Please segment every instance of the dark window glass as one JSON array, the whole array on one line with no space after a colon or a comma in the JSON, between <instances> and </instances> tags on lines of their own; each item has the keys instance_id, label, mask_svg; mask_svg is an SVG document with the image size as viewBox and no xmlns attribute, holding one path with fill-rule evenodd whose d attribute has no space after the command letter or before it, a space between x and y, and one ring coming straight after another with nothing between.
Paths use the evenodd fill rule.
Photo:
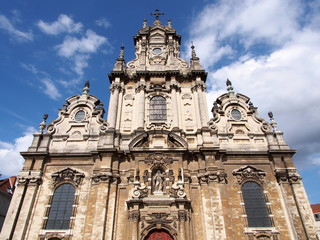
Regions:
<instances>
[{"instance_id":1,"label":"dark window glass","mask_svg":"<svg viewBox=\"0 0 320 240\"><path fill-rule=\"evenodd\" d=\"M167 114L166 101L164 97L160 96L154 96L150 101L150 120L153 121L163 121L167 120Z\"/></svg>"},{"instance_id":2,"label":"dark window glass","mask_svg":"<svg viewBox=\"0 0 320 240\"><path fill-rule=\"evenodd\" d=\"M85 118L85 112L81 110L77 112L75 116L75 120L78 122L80 122L84 120Z\"/></svg>"},{"instance_id":3,"label":"dark window glass","mask_svg":"<svg viewBox=\"0 0 320 240\"><path fill-rule=\"evenodd\" d=\"M266 204L265 196L264 195L263 190L257 183L253 182L246 182L242 187L242 192L245 205L245 208L248 221L248 226L251 227L270 227L271 225L270 219L268 215L268 210Z\"/></svg>"},{"instance_id":4,"label":"dark window glass","mask_svg":"<svg viewBox=\"0 0 320 240\"><path fill-rule=\"evenodd\" d=\"M52 199L51 206L49 213L48 220L46 225L46 229L69 229L70 219L74 202L75 194L75 188L70 184L61 184L55 191Z\"/></svg>"},{"instance_id":5,"label":"dark window glass","mask_svg":"<svg viewBox=\"0 0 320 240\"><path fill-rule=\"evenodd\" d=\"M234 109L231 111L231 115L233 119L238 121L241 120L242 116L240 111L238 109Z\"/></svg>"}]
</instances>

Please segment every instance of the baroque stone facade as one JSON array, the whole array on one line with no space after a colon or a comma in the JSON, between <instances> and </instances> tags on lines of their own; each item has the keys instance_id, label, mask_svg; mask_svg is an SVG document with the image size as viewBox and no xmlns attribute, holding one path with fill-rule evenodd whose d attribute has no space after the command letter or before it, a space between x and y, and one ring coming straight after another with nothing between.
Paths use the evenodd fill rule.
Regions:
<instances>
[{"instance_id":1,"label":"baroque stone facade","mask_svg":"<svg viewBox=\"0 0 320 240\"><path fill-rule=\"evenodd\" d=\"M295 152L285 143L282 132L278 130L271 112L269 122L259 117L256 108L247 96L234 92L231 82L227 80L227 91L213 103L211 119L208 114L205 89L207 73L203 69L192 45L190 63L180 58L181 37L172 26L171 20L164 26L159 19L160 12L156 12L156 19L150 27L145 20L142 27L134 37L136 59L125 63L123 46L110 75L110 102L106 121L103 105L95 96L89 94L89 83L86 84L82 94L70 97L59 111L59 117L47 125L45 116L38 133L34 134L34 140L28 151L20 153L26 160L19 177L19 181L0 239L29 240L86 239L143 240L162 239L187 240L274 239L315 239L315 223L301 179L292 162L292 156Z\"/></svg>"}]
</instances>

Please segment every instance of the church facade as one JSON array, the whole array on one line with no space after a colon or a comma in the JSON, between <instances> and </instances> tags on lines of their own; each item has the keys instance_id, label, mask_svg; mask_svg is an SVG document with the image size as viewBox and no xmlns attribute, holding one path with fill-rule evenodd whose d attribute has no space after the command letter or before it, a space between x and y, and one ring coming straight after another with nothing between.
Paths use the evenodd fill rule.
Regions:
<instances>
[{"instance_id":1,"label":"church facade","mask_svg":"<svg viewBox=\"0 0 320 240\"><path fill-rule=\"evenodd\" d=\"M40 125L40 131L34 134L34 140L28 151L21 153L25 161L0 239L25 240L108 240L221 240L246 239L299 240L315 239L315 223L302 181L291 159L295 151L289 148L271 113L269 122L258 116L257 109L247 96L234 92L232 84L228 79L226 92L213 103L211 118L209 117L205 91L207 74L201 65L192 45L190 63L180 58L181 37L172 26L170 19L164 26L157 15L155 21L149 26L145 20L142 27L134 37L136 59L125 63L123 46L110 75L110 102L106 121L103 105L97 98L89 93L89 82L85 85L82 94L70 97L60 110L58 118L50 123L46 123L47 115Z\"/></svg>"}]
</instances>

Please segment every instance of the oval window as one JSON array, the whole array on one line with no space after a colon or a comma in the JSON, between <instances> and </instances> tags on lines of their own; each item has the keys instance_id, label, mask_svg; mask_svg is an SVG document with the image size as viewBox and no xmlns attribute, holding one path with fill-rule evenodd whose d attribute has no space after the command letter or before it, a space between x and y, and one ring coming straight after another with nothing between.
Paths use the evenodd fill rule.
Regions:
<instances>
[{"instance_id":1,"label":"oval window","mask_svg":"<svg viewBox=\"0 0 320 240\"><path fill-rule=\"evenodd\" d=\"M79 122L83 121L85 118L85 112L82 110L81 110L77 112L75 116L75 120Z\"/></svg>"},{"instance_id":2,"label":"oval window","mask_svg":"<svg viewBox=\"0 0 320 240\"><path fill-rule=\"evenodd\" d=\"M160 54L161 53L161 49L159 48L154 48L153 51L154 54Z\"/></svg>"},{"instance_id":3,"label":"oval window","mask_svg":"<svg viewBox=\"0 0 320 240\"><path fill-rule=\"evenodd\" d=\"M232 109L231 114L232 118L237 121L241 120L242 116L240 111L237 109Z\"/></svg>"}]
</instances>

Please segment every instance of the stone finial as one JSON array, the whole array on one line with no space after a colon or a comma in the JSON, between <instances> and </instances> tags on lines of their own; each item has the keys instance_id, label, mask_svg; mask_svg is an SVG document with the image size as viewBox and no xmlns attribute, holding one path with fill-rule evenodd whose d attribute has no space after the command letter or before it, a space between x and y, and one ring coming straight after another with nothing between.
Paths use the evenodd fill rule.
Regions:
<instances>
[{"instance_id":1,"label":"stone finial","mask_svg":"<svg viewBox=\"0 0 320 240\"><path fill-rule=\"evenodd\" d=\"M117 71L124 71L125 66L124 51L124 47L123 42L120 48L120 52L119 56L116 60L116 62L114 66L114 69L112 70Z\"/></svg>"},{"instance_id":2,"label":"stone finial","mask_svg":"<svg viewBox=\"0 0 320 240\"><path fill-rule=\"evenodd\" d=\"M172 23L170 18L169 17L167 24L167 26L170 30L172 27Z\"/></svg>"},{"instance_id":3,"label":"stone finial","mask_svg":"<svg viewBox=\"0 0 320 240\"><path fill-rule=\"evenodd\" d=\"M193 59L197 57L196 54L195 50L195 46L193 45L193 41L191 41L191 50L192 48L191 52L191 56Z\"/></svg>"},{"instance_id":4,"label":"stone finial","mask_svg":"<svg viewBox=\"0 0 320 240\"><path fill-rule=\"evenodd\" d=\"M274 131L275 131L279 130L277 128L277 124L275 120L274 121L274 117L273 112L269 111L271 112L268 112L268 116L269 116L271 122L270 123L270 124L272 127Z\"/></svg>"},{"instance_id":5,"label":"stone finial","mask_svg":"<svg viewBox=\"0 0 320 240\"><path fill-rule=\"evenodd\" d=\"M120 52L119 57L120 59L124 59L124 47L123 42L120 48Z\"/></svg>"},{"instance_id":6,"label":"stone finial","mask_svg":"<svg viewBox=\"0 0 320 240\"><path fill-rule=\"evenodd\" d=\"M39 125L39 133L41 133L42 134L44 129L46 126L46 121L48 117L48 114L44 114L43 116L43 120L42 121Z\"/></svg>"},{"instance_id":7,"label":"stone finial","mask_svg":"<svg viewBox=\"0 0 320 240\"><path fill-rule=\"evenodd\" d=\"M194 47L193 42L191 42L191 51L190 68L192 70L203 70L201 64L200 65L200 61L199 57L197 57L195 50L195 45Z\"/></svg>"},{"instance_id":8,"label":"stone finial","mask_svg":"<svg viewBox=\"0 0 320 240\"><path fill-rule=\"evenodd\" d=\"M67 103L64 103L62 109L65 111L67 111L68 105Z\"/></svg>"},{"instance_id":9,"label":"stone finial","mask_svg":"<svg viewBox=\"0 0 320 240\"><path fill-rule=\"evenodd\" d=\"M229 96L234 96L234 93L232 83L228 78L226 82L227 88L227 90L229 94Z\"/></svg>"},{"instance_id":10,"label":"stone finial","mask_svg":"<svg viewBox=\"0 0 320 240\"><path fill-rule=\"evenodd\" d=\"M147 19L145 17L143 20L143 24L142 28L146 28L147 26Z\"/></svg>"},{"instance_id":11,"label":"stone finial","mask_svg":"<svg viewBox=\"0 0 320 240\"><path fill-rule=\"evenodd\" d=\"M83 90L83 94L86 94L90 91L89 87L90 89L90 84L89 80L85 82Z\"/></svg>"}]
</instances>

